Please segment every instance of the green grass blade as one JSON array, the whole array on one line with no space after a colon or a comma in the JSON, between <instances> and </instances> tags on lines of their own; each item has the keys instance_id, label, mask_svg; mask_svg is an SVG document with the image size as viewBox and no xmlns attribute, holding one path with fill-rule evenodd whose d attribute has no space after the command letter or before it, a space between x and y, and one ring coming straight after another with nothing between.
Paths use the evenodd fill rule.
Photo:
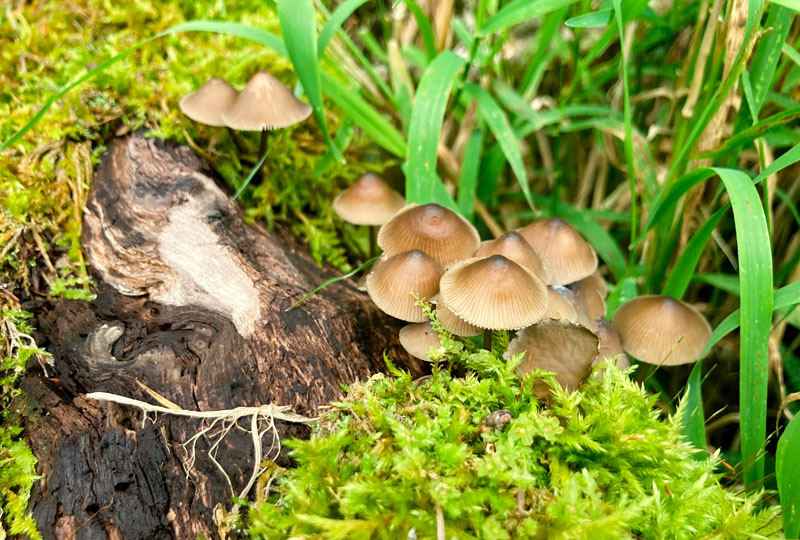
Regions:
<instances>
[{"instance_id":1,"label":"green grass blade","mask_svg":"<svg viewBox=\"0 0 800 540\"><path fill-rule=\"evenodd\" d=\"M800 0L770 0L770 2L785 7L794 11L800 13Z\"/></svg>"},{"instance_id":2,"label":"green grass blade","mask_svg":"<svg viewBox=\"0 0 800 540\"><path fill-rule=\"evenodd\" d=\"M426 58L428 62L432 61L437 55L433 30L429 19L414 0L403 0L415 18L419 29L422 40Z\"/></svg>"},{"instance_id":3,"label":"green grass blade","mask_svg":"<svg viewBox=\"0 0 800 540\"><path fill-rule=\"evenodd\" d=\"M344 159L329 133L325 117L322 95L322 89L317 52L317 37L315 27L315 12L311 0L278 0L277 5L280 24L288 54L311 105L316 119L320 127L323 137L334 156L340 163L344 163Z\"/></svg>"},{"instance_id":4,"label":"green grass blade","mask_svg":"<svg viewBox=\"0 0 800 540\"><path fill-rule=\"evenodd\" d=\"M364 4L368 0L346 0L336 8L320 32L317 43L317 57L321 59L328 44L335 34L341 27L344 22L352 15L354 11Z\"/></svg>"},{"instance_id":5,"label":"green grass blade","mask_svg":"<svg viewBox=\"0 0 800 540\"><path fill-rule=\"evenodd\" d=\"M457 202L462 214L468 219L472 219L474 212L474 201L477 189L478 176L480 164L480 159L482 154L484 137L482 129L476 129L470 136L465 146L464 155L459 182Z\"/></svg>"},{"instance_id":6,"label":"green grass blade","mask_svg":"<svg viewBox=\"0 0 800 540\"><path fill-rule=\"evenodd\" d=\"M705 422L701 388L702 384L702 359L696 363L689 376L686 387L686 408L684 412L684 433L687 441L696 448L702 450L706 450L706 443ZM705 459L705 454L698 454L699 458Z\"/></svg>"},{"instance_id":7,"label":"green grass blade","mask_svg":"<svg viewBox=\"0 0 800 540\"><path fill-rule=\"evenodd\" d=\"M797 538L800 534L800 417L795 417L788 425L778 441L776 457L776 473L783 518L785 538Z\"/></svg>"},{"instance_id":8,"label":"green grass blade","mask_svg":"<svg viewBox=\"0 0 800 540\"><path fill-rule=\"evenodd\" d=\"M730 207L730 205L725 205L714 213L693 235L676 262L661 294L681 299L691 281L704 249L713 231Z\"/></svg>"},{"instance_id":9,"label":"green grass blade","mask_svg":"<svg viewBox=\"0 0 800 540\"><path fill-rule=\"evenodd\" d=\"M740 400L742 459L745 464L743 477L745 486L760 485L764 472L764 459L762 453L766 436L768 344L773 306L771 242L765 216L758 192L749 177L744 172L729 169L715 168L731 199L737 236L741 298L741 320L747 323L740 326Z\"/></svg>"},{"instance_id":10,"label":"green grass blade","mask_svg":"<svg viewBox=\"0 0 800 540\"><path fill-rule=\"evenodd\" d=\"M636 173L633 155L632 114L630 100L627 51L624 42L623 16L621 6L621 0L612 0L620 39L622 74L624 115L624 131L625 135L624 146L630 190L630 206L631 224L629 258L632 263L635 256L634 246L638 231L637 187Z\"/></svg>"},{"instance_id":11,"label":"green grass blade","mask_svg":"<svg viewBox=\"0 0 800 540\"><path fill-rule=\"evenodd\" d=\"M737 309L724 319L720 323L714 330L706 345L701 353L701 357L708 353L708 351L724 337L739 327L741 318L741 312ZM774 292L774 311L782 309L790 308L796 305L800 304L800 281L789 284L779 289Z\"/></svg>"},{"instance_id":12,"label":"green grass blade","mask_svg":"<svg viewBox=\"0 0 800 540\"><path fill-rule=\"evenodd\" d=\"M286 56L287 52L280 38L269 32L238 23L218 21L196 20L177 25L149 38L139 42L120 53L102 62L96 67L67 85L50 97L30 120L0 146L0 152L14 144L42 119L52 105L76 87L90 80L112 65L122 60L141 47L159 38L169 35L182 32L201 31L226 34L251 40L270 47L282 56Z\"/></svg>"},{"instance_id":13,"label":"green grass blade","mask_svg":"<svg viewBox=\"0 0 800 540\"><path fill-rule=\"evenodd\" d=\"M710 285L725 292L734 296L740 296L739 279L738 275L725 274L719 273L696 273L693 278L693 281L696 281Z\"/></svg>"},{"instance_id":14,"label":"green grass blade","mask_svg":"<svg viewBox=\"0 0 800 540\"><path fill-rule=\"evenodd\" d=\"M346 274L329 279L303 296L300 300L288 308L285 309L286 312L290 311L298 307L309 298L324 288L332 284L349 278L372 265L378 259L378 255L368 260L358 267L350 272Z\"/></svg>"},{"instance_id":15,"label":"green grass blade","mask_svg":"<svg viewBox=\"0 0 800 540\"><path fill-rule=\"evenodd\" d=\"M520 149L519 141L515 136L505 113L489 93L479 86L471 83L466 85L465 92L477 101L479 114L489 128L503 152L531 209L535 209Z\"/></svg>"},{"instance_id":16,"label":"green grass blade","mask_svg":"<svg viewBox=\"0 0 800 540\"><path fill-rule=\"evenodd\" d=\"M598 28L607 26L613 19L614 15L614 12L611 8L602 10L567 19L564 24L569 27L576 28Z\"/></svg>"},{"instance_id":17,"label":"green grass blade","mask_svg":"<svg viewBox=\"0 0 800 540\"><path fill-rule=\"evenodd\" d=\"M761 38L751 61L751 78L756 118L765 101L768 91L772 86L772 82L781 54L781 49L786 40L793 21L791 10L779 5L774 5L769 7L764 27L773 29Z\"/></svg>"},{"instance_id":18,"label":"green grass blade","mask_svg":"<svg viewBox=\"0 0 800 540\"><path fill-rule=\"evenodd\" d=\"M514 25L527 21L532 18L537 17L571 4L577 0L514 0L502 8L481 27L476 34L479 36L485 36L497 32L502 31Z\"/></svg>"},{"instance_id":19,"label":"green grass blade","mask_svg":"<svg viewBox=\"0 0 800 540\"><path fill-rule=\"evenodd\" d=\"M253 167L250 171L248 175L236 191L232 198L235 202L239 197L243 191L249 184L257 172L261 168L265 161L267 156L267 152L264 152L260 159Z\"/></svg>"},{"instance_id":20,"label":"green grass blade","mask_svg":"<svg viewBox=\"0 0 800 540\"><path fill-rule=\"evenodd\" d=\"M408 201L423 204L435 202L456 210L456 205L445 189L436 171L438 147L446 105L456 77L467 61L450 51L443 51L428 66L421 77L413 104L408 132L408 151L406 169L406 196Z\"/></svg>"},{"instance_id":21,"label":"green grass blade","mask_svg":"<svg viewBox=\"0 0 800 540\"><path fill-rule=\"evenodd\" d=\"M348 88L326 72L321 72L321 79L324 85L326 93L346 114L382 147L396 156L402 158L406 153L406 142L401 133L354 90Z\"/></svg>"},{"instance_id":22,"label":"green grass blade","mask_svg":"<svg viewBox=\"0 0 800 540\"><path fill-rule=\"evenodd\" d=\"M719 147L711 151L693 154L693 158L700 158L715 157L727 153L762 136L768 135L784 126L794 124L800 116L800 107L794 107L792 108L772 115L742 129L729 138ZM745 88L745 93L748 103L757 101L751 92L747 91L747 86L743 85Z\"/></svg>"}]
</instances>

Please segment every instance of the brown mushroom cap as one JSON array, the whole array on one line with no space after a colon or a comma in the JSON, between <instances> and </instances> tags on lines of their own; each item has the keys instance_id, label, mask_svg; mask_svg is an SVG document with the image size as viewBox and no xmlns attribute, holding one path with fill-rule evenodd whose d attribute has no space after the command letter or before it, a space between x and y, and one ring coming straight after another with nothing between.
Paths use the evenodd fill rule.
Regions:
<instances>
[{"instance_id":1,"label":"brown mushroom cap","mask_svg":"<svg viewBox=\"0 0 800 540\"><path fill-rule=\"evenodd\" d=\"M221 78L213 77L197 90L182 97L179 103L180 110L189 118L200 123L213 126L224 126L225 124L222 118L222 113L233 105L240 93L230 84Z\"/></svg>"},{"instance_id":2,"label":"brown mushroom cap","mask_svg":"<svg viewBox=\"0 0 800 540\"><path fill-rule=\"evenodd\" d=\"M590 320L594 321L599 318L605 316L606 312L606 305L604 299L594 285L585 280L581 280L571 284L569 288L574 294L577 301L580 306L584 311Z\"/></svg>"},{"instance_id":3,"label":"brown mushroom cap","mask_svg":"<svg viewBox=\"0 0 800 540\"><path fill-rule=\"evenodd\" d=\"M416 305L416 301L411 292L426 300L437 293L440 279L444 271L442 267L420 250L412 250L390 257L382 256L375 264L365 280L368 294L379 308L389 315L408 322L422 322L427 319L422 309Z\"/></svg>"},{"instance_id":4,"label":"brown mushroom cap","mask_svg":"<svg viewBox=\"0 0 800 540\"><path fill-rule=\"evenodd\" d=\"M600 274L598 269L595 272L580 280L569 285L570 289L574 285L578 283L596 290L603 300L607 299L608 293L607 284Z\"/></svg>"},{"instance_id":5,"label":"brown mushroom cap","mask_svg":"<svg viewBox=\"0 0 800 540\"><path fill-rule=\"evenodd\" d=\"M551 286L547 286L548 300L548 306L544 318L556 319L557 320L562 319L573 323L577 323L578 317L578 312L571 302Z\"/></svg>"},{"instance_id":6,"label":"brown mushroom cap","mask_svg":"<svg viewBox=\"0 0 800 540\"><path fill-rule=\"evenodd\" d=\"M545 314L547 307L547 293L545 285L536 275L514 262L501 255L494 255L485 259L468 259L457 264L447 270L440 280L441 295L443 302L460 318L469 323L484 329L497 330L501 329L514 330L528 326L540 320Z\"/></svg>"},{"instance_id":7,"label":"brown mushroom cap","mask_svg":"<svg viewBox=\"0 0 800 540\"><path fill-rule=\"evenodd\" d=\"M616 358L615 365L621 369L625 369L630 366L630 362L622 347L619 335L613 325L604 318L597 319L597 328L595 332L599 339L598 356L593 365L599 364L607 359Z\"/></svg>"},{"instance_id":8,"label":"brown mushroom cap","mask_svg":"<svg viewBox=\"0 0 800 540\"><path fill-rule=\"evenodd\" d=\"M230 107L222 112L222 119L227 126L237 130L258 131L287 127L306 119L311 114L312 108L308 104L297 99L290 89L269 73L264 70L255 74L240 93L238 97Z\"/></svg>"},{"instance_id":9,"label":"brown mushroom cap","mask_svg":"<svg viewBox=\"0 0 800 540\"><path fill-rule=\"evenodd\" d=\"M493 255L502 255L528 269L538 276L544 283L548 282L550 278L550 273L546 265L536 252L524 238L516 232L512 231L504 234L494 240L482 242L479 248L472 257L479 258L484 258Z\"/></svg>"},{"instance_id":10,"label":"brown mushroom cap","mask_svg":"<svg viewBox=\"0 0 800 540\"><path fill-rule=\"evenodd\" d=\"M430 347L437 348L441 348L440 336L432 327L429 321L424 322L405 326L399 331L399 339L401 344L409 354L419 359L430 362L431 360L426 353Z\"/></svg>"},{"instance_id":11,"label":"brown mushroom cap","mask_svg":"<svg viewBox=\"0 0 800 540\"><path fill-rule=\"evenodd\" d=\"M587 328L561 320L546 319L538 323L522 330L509 344L505 357L524 352L525 356L522 362L517 368L517 373L523 375L535 369L543 369L557 373L556 379L567 391L574 391L591 372L592 363L598 353L598 338ZM539 398L547 394L547 386L543 384L534 386L534 391Z\"/></svg>"},{"instance_id":12,"label":"brown mushroom cap","mask_svg":"<svg viewBox=\"0 0 800 540\"><path fill-rule=\"evenodd\" d=\"M533 223L517 231L534 249L544 261L550 272L551 277L547 284L552 285L562 285L577 281L591 274L597 269L598 261L595 251L589 243L571 226L561 218L547 218Z\"/></svg>"},{"instance_id":13,"label":"brown mushroom cap","mask_svg":"<svg viewBox=\"0 0 800 540\"><path fill-rule=\"evenodd\" d=\"M379 226L386 222L395 214L405 206L405 200L402 195L390 187L379 175L372 173L365 173L348 188L337 195L333 201L333 209L342 219L350 223L361 225Z\"/></svg>"},{"instance_id":14,"label":"brown mushroom cap","mask_svg":"<svg viewBox=\"0 0 800 540\"><path fill-rule=\"evenodd\" d=\"M481 333L481 329L464 321L455 315L445 304L441 299L441 294L438 294L431 298L431 302L436 306L437 315L437 319L442 326L449 332L457 336L474 336Z\"/></svg>"},{"instance_id":15,"label":"brown mushroom cap","mask_svg":"<svg viewBox=\"0 0 800 540\"><path fill-rule=\"evenodd\" d=\"M670 297L657 295L645 295L633 299L620 306L616 311L613 318L613 324L619 334L623 349L629 354L646 363L669 366L695 362L700 359L700 354L711 334L711 328L706 320L696 309L681 301Z\"/></svg>"},{"instance_id":16,"label":"brown mushroom cap","mask_svg":"<svg viewBox=\"0 0 800 540\"><path fill-rule=\"evenodd\" d=\"M413 249L419 249L423 251L444 267L469 257L477 250L480 243L480 237L474 226L461 216L435 203L420 206L412 203L396 214L382 226L378 233L377 242L387 256Z\"/></svg>"}]
</instances>

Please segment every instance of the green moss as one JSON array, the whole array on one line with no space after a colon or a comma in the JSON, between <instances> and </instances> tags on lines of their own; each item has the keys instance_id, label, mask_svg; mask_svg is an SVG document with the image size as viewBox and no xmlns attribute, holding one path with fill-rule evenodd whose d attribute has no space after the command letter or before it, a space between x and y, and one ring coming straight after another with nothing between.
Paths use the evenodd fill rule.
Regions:
<instances>
[{"instance_id":1,"label":"green moss","mask_svg":"<svg viewBox=\"0 0 800 540\"><path fill-rule=\"evenodd\" d=\"M350 387L347 400L335 404L308 441L291 441L296 468L278 472L267 500L260 501L251 508L249 531L253 537L396 538L437 538L437 508L441 512L446 538L764 538L777 536L780 525L776 508L758 509L759 497L738 494L722 486L717 455L699 461L680 436L681 412L664 419L655 398L613 366L593 375L578 392L565 394L550 375L539 373L520 379L514 372L520 357L507 362L498 356L448 338L444 340L447 355L468 369L467 376L458 377L437 363L429 380L413 381L409 375L393 370L393 376L379 375ZM510 411L514 419L502 430L483 427L483 419L502 408ZM544 376L553 391L547 404L536 399L530 390L537 375Z\"/></svg>"},{"instance_id":2,"label":"green moss","mask_svg":"<svg viewBox=\"0 0 800 540\"><path fill-rule=\"evenodd\" d=\"M18 384L28 360L38 356L41 360L47 356L46 352L37 346L29 334L34 330L30 325L31 313L16 309L4 309L0 321L0 350L4 356L0 368L0 405L2 409L0 416L0 510L0 538L4 530L10 535L22 534L35 539L40 538L34 522L30 516L25 513L30 492L34 482L37 478L35 471L36 459L22 438L22 428L8 421L16 413L11 405L20 394Z\"/></svg>"}]
</instances>

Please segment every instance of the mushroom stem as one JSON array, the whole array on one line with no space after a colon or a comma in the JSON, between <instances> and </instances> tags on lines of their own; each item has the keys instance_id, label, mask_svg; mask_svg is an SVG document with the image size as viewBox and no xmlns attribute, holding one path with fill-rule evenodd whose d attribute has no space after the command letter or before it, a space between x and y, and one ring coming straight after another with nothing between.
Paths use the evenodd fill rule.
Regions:
<instances>
[{"instance_id":1,"label":"mushroom stem","mask_svg":"<svg viewBox=\"0 0 800 540\"><path fill-rule=\"evenodd\" d=\"M493 331L489 329L484 329L483 335L484 349L491 351L492 349Z\"/></svg>"},{"instance_id":2,"label":"mushroom stem","mask_svg":"<svg viewBox=\"0 0 800 540\"><path fill-rule=\"evenodd\" d=\"M261 132L260 142L259 147L259 151L258 155L261 156L265 154L267 147L268 131L265 127Z\"/></svg>"},{"instance_id":3,"label":"mushroom stem","mask_svg":"<svg viewBox=\"0 0 800 540\"><path fill-rule=\"evenodd\" d=\"M376 226L369 226L369 244L368 259L373 258L376 254L376 242L378 227Z\"/></svg>"},{"instance_id":4,"label":"mushroom stem","mask_svg":"<svg viewBox=\"0 0 800 540\"><path fill-rule=\"evenodd\" d=\"M259 153L261 164L262 181L265 190L264 199L265 203L269 206L269 198L270 192L269 187L268 177L265 165L265 159L267 150L268 136L268 130L264 127L261 132L259 147Z\"/></svg>"}]
</instances>

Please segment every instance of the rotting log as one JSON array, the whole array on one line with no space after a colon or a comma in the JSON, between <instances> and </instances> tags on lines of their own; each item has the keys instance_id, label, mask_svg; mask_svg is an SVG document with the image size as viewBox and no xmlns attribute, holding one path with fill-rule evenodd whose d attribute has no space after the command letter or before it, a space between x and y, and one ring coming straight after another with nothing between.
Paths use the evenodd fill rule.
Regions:
<instances>
[{"instance_id":1,"label":"rotting log","mask_svg":"<svg viewBox=\"0 0 800 540\"><path fill-rule=\"evenodd\" d=\"M343 395L340 386L384 370L383 351L416 374L423 372L419 362L405 354L397 341L398 323L384 315L349 281L328 286L292 312L284 310L335 272L316 267L304 246L280 226L273 231L243 221L240 210L203 170L203 165L188 149L135 135L112 142L95 174L84 218L83 243L98 285L98 298L90 303L66 300L51 301L39 312L37 340L54 355L46 374L34 364L24 382L27 408L26 433L39 462L40 481L35 485L30 508L45 538L117 538L136 539L220 537L215 515L246 484L252 469L253 444L249 433L234 427L220 443L216 456L231 483L207 456L210 443L200 439L192 469L184 471L187 450L181 446L204 426L200 420L160 416L153 421L137 409L84 398L87 392L104 391L157 404L138 381L183 409L205 411L266 404L289 405L294 413L313 416L322 405ZM278 436L308 436L306 426L276 422ZM269 432L262 439L266 450L275 442ZM276 460L279 465L289 464L285 451Z\"/></svg>"}]
</instances>

